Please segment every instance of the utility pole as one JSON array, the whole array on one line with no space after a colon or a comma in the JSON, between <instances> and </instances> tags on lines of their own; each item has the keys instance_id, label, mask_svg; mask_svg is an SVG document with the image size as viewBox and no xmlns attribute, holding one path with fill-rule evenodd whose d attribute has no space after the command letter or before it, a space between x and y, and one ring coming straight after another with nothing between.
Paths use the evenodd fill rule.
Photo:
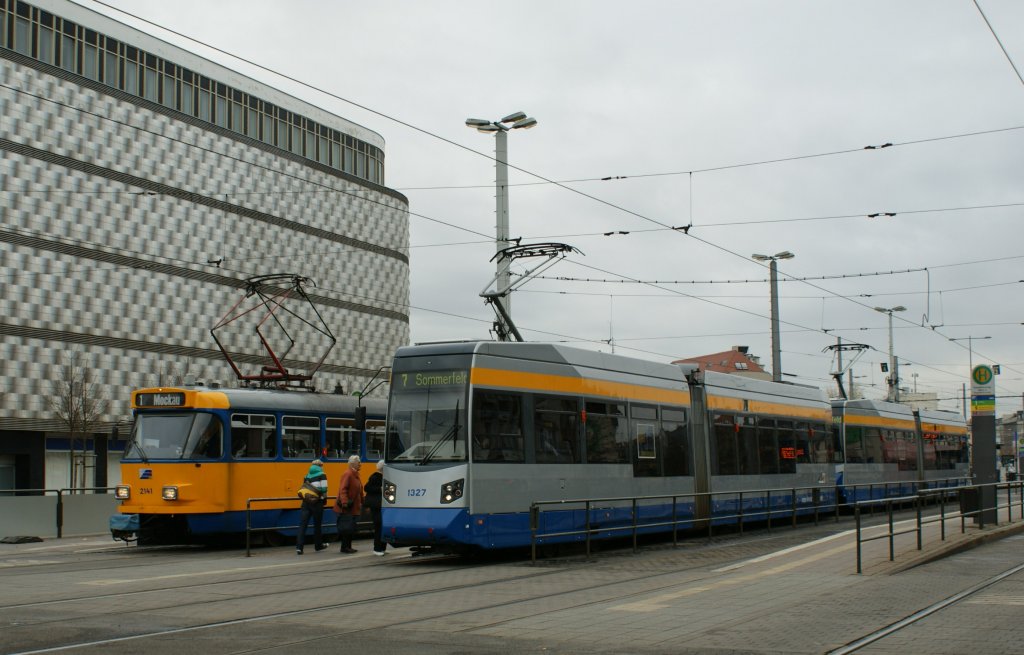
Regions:
<instances>
[{"instance_id":1,"label":"utility pole","mask_svg":"<svg viewBox=\"0 0 1024 655\"><path fill-rule=\"evenodd\" d=\"M772 373L773 381L778 382L782 380L780 349L779 311L777 283L777 260L794 258L794 254L788 251L783 251L773 255L753 254L752 259L759 261L769 261L770 279L770 303L772 346Z\"/></svg>"},{"instance_id":2,"label":"utility pole","mask_svg":"<svg viewBox=\"0 0 1024 655\"><path fill-rule=\"evenodd\" d=\"M891 402L897 402L898 396L898 375L896 369L897 365L895 360L893 336L893 323L892 318L894 312L899 312L906 311L906 307L902 306L898 306L890 308L875 307L874 309L879 312L888 314L889 348L889 357L890 361L889 366L888 391L887 400Z\"/></svg>"},{"instance_id":3,"label":"utility pole","mask_svg":"<svg viewBox=\"0 0 1024 655\"><path fill-rule=\"evenodd\" d=\"M508 187L508 157L507 134L512 129L529 129L537 125L537 119L528 116L523 112L516 112L496 121L470 118L465 121L466 125L483 133L493 133L495 138L496 190L496 249L498 253L511 245L510 241ZM498 256L497 261L497 292L503 295L504 310L511 321L510 275L509 271L510 259Z\"/></svg>"}]
</instances>

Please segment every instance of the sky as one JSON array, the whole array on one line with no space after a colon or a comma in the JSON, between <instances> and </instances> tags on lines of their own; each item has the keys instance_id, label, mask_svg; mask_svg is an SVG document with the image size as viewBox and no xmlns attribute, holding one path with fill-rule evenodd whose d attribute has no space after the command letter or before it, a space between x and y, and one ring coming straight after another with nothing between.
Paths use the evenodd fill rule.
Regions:
<instances>
[{"instance_id":1,"label":"sky","mask_svg":"<svg viewBox=\"0 0 1024 655\"><path fill-rule=\"evenodd\" d=\"M379 133L386 141L386 183L410 199L411 340L487 339L494 314L479 295L495 273L494 138L465 127L466 117L496 120L520 110L537 119L537 127L509 133L510 234L525 243L560 242L579 249L512 294L513 319L527 340L557 342L665 362L747 346L770 369L772 357L768 268L750 256L791 251L796 257L778 262L781 369L786 380L831 389L836 339L870 346L853 365L854 384L868 397L884 398L889 347L888 315L874 308L906 307L893 315L893 340L903 388L937 394L942 408L959 411L970 364L999 364L997 413L1020 411L1024 396L1024 85L1014 67L1024 72L1024 3L1013 0L717 1L521 1L516 3L221 0L76 0L304 99ZM117 8L310 85L303 86L119 13ZM512 272L523 272L540 261L518 260Z\"/></svg>"}]
</instances>

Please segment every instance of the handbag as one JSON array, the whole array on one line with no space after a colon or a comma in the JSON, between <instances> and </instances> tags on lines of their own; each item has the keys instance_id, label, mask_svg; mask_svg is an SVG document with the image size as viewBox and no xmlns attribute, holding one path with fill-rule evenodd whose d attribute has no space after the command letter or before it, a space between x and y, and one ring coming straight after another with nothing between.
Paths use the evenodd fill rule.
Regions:
<instances>
[{"instance_id":1,"label":"handbag","mask_svg":"<svg viewBox=\"0 0 1024 655\"><path fill-rule=\"evenodd\" d=\"M304 500L312 500L320 498L320 492L308 480L304 480L298 491L298 497Z\"/></svg>"}]
</instances>

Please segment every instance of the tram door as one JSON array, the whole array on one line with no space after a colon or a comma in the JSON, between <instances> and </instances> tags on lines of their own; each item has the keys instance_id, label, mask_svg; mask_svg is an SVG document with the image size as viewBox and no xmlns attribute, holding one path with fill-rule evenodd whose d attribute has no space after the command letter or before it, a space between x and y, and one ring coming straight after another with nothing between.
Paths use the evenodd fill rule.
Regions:
<instances>
[{"instance_id":1,"label":"tram door","mask_svg":"<svg viewBox=\"0 0 1024 655\"><path fill-rule=\"evenodd\" d=\"M691 409L690 432L693 454L694 492L699 494L711 492L710 475L710 457L709 448L711 427L707 407L706 387L691 379L690 388ZM694 519L703 519L710 516L710 498L706 496L699 496L695 498Z\"/></svg>"}]
</instances>

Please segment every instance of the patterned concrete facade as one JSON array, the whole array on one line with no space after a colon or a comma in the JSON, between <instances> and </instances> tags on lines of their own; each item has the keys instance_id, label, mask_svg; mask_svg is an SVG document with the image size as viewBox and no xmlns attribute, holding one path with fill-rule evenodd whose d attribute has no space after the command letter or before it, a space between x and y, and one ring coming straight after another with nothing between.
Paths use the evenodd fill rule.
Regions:
<instances>
[{"instance_id":1,"label":"patterned concrete facade","mask_svg":"<svg viewBox=\"0 0 1024 655\"><path fill-rule=\"evenodd\" d=\"M210 328L244 295L245 279L255 275L286 273L309 277L316 285L305 287L338 342L313 382L320 389L360 390L409 338L408 202L400 193L14 51L0 46L0 176L3 199L0 203L0 389L0 431L33 432L61 430L46 400L69 352L80 352L111 403L105 422L123 421L129 413L128 391L139 386L179 383L184 374L232 385L234 377L210 335ZM322 353L323 341L301 323L294 327L297 344L288 356L299 372ZM257 366L262 350L248 332L229 343L242 361Z\"/></svg>"}]
</instances>

